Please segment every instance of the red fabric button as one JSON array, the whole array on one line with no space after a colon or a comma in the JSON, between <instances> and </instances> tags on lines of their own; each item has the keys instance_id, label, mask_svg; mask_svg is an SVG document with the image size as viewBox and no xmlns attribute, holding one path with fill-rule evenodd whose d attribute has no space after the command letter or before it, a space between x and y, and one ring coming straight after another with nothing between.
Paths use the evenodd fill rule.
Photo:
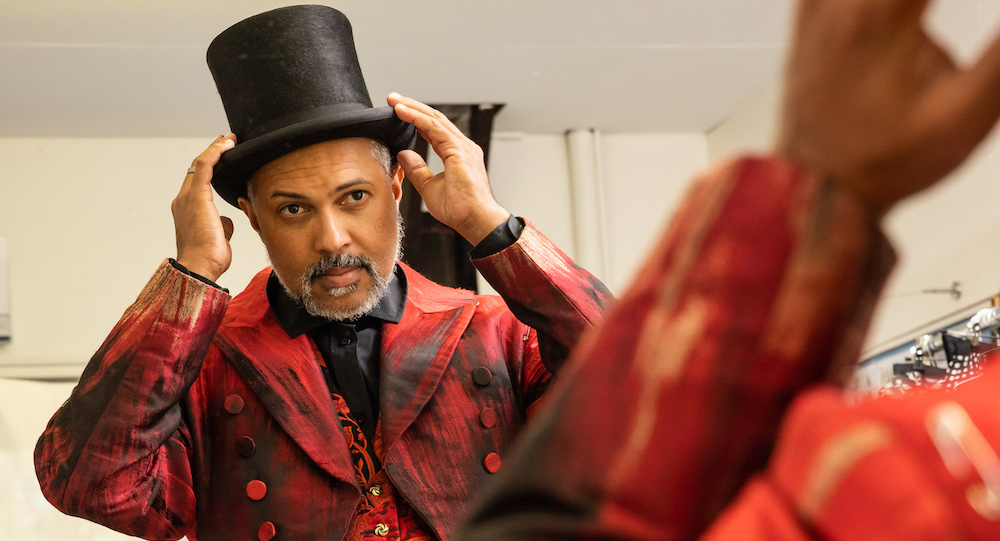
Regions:
<instances>
[{"instance_id":1,"label":"red fabric button","mask_svg":"<svg viewBox=\"0 0 1000 541\"><path fill-rule=\"evenodd\" d=\"M251 457L254 454L256 445L253 439L247 436L242 436L237 442L236 446L238 454L242 457L247 458Z\"/></svg>"},{"instance_id":2,"label":"red fabric button","mask_svg":"<svg viewBox=\"0 0 1000 541\"><path fill-rule=\"evenodd\" d=\"M490 384L493 375L490 370L486 367L481 366L473 370L472 375L473 380L475 384L479 386L484 387Z\"/></svg>"},{"instance_id":3,"label":"red fabric button","mask_svg":"<svg viewBox=\"0 0 1000 541\"><path fill-rule=\"evenodd\" d=\"M480 416L480 420L484 427L489 428L494 427L497 423L498 417L494 409L487 407L482 410Z\"/></svg>"},{"instance_id":4,"label":"red fabric button","mask_svg":"<svg viewBox=\"0 0 1000 541\"><path fill-rule=\"evenodd\" d=\"M484 466L486 470L490 473L496 473L499 469L501 465L501 460L498 454L494 452L487 454L484 460Z\"/></svg>"},{"instance_id":5,"label":"red fabric button","mask_svg":"<svg viewBox=\"0 0 1000 541\"><path fill-rule=\"evenodd\" d=\"M249 498L255 501L258 501L264 498L267 492L267 487L265 483L259 480L253 480L247 484L246 492Z\"/></svg>"},{"instance_id":6,"label":"red fabric button","mask_svg":"<svg viewBox=\"0 0 1000 541\"><path fill-rule=\"evenodd\" d=\"M275 537L276 533L276 528L272 522L268 521L261 525L258 531L258 539L261 541L269 541Z\"/></svg>"},{"instance_id":7,"label":"red fabric button","mask_svg":"<svg viewBox=\"0 0 1000 541\"><path fill-rule=\"evenodd\" d=\"M244 407L244 400L239 395L231 394L226 397L225 402L225 408L227 412L233 415L241 413Z\"/></svg>"}]
</instances>

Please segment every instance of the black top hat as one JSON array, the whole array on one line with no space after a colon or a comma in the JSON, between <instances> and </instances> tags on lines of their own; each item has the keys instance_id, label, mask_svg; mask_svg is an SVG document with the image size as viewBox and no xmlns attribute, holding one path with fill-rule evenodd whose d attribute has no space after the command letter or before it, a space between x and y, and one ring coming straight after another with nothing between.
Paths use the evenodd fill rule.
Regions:
<instances>
[{"instance_id":1,"label":"black top hat","mask_svg":"<svg viewBox=\"0 0 1000 541\"><path fill-rule=\"evenodd\" d=\"M390 106L373 108L357 57L350 22L341 12L327 6L301 5L276 9L245 19L222 32L208 47L207 60L225 108L232 132L237 136L237 146L223 154L215 168L212 183L218 193L229 203L238 206L237 199L246 194L246 183L254 172L267 163L296 149L327 140L349 137L367 137L385 143L393 156L411 146L415 132L413 126L399 120Z\"/></svg>"}]
</instances>

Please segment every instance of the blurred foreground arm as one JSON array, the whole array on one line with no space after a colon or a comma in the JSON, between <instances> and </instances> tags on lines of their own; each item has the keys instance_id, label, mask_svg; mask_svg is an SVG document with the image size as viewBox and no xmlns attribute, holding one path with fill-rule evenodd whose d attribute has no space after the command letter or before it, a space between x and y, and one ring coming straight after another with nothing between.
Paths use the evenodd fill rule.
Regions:
<instances>
[{"instance_id":1,"label":"blurred foreground arm","mask_svg":"<svg viewBox=\"0 0 1000 541\"><path fill-rule=\"evenodd\" d=\"M806 385L824 379L830 365L844 368L855 360L872 305L891 262L891 252L862 205L849 195L779 159L747 159L723 166L698 183L635 284L613 308L597 335L585 340L554 386L549 406L529 429L499 484L475 514L466 540L583 538L632 539L690 539L708 525L749 475L765 466L780 419L792 396Z\"/></svg>"},{"instance_id":2,"label":"blurred foreground arm","mask_svg":"<svg viewBox=\"0 0 1000 541\"><path fill-rule=\"evenodd\" d=\"M854 366L873 306L894 256L878 229L878 220L895 202L936 182L963 161L1000 115L1000 44L995 43L975 65L963 71L926 35L920 24L926 2L910 0L802 0L788 72L778 157L740 160L714 169L696 184L628 293L614 308L602 328L581 346L553 391L550 406L527 433L505 471L473 515L464 540L597 538L602 539L694 539L701 535L752 474L764 468L773 447L778 426L792 397L808 385L841 376Z\"/></svg>"},{"instance_id":3,"label":"blurred foreground arm","mask_svg":"<svg viewBox=\"0 0 1000 541\"><path fill-rule=\"evenodd\" d=\"M994 125L1000 112L1000 37L995 40L978 61L966 69L958 68L948 54L928 36L921 23L929 0L802 0L799 4L797 23L789 60L778 151L845 188L880 214L888 210L894 203L937 182L963 162Z\"/></svg>"}]
</instances>

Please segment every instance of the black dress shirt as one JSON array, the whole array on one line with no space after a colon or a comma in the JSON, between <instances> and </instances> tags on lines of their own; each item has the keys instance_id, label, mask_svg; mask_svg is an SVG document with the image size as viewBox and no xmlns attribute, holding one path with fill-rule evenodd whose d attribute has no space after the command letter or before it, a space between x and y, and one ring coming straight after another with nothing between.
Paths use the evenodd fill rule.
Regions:
<instances>
[{"instance_id":1,"label":"black dress shirt","mask_svg":"<svg viewBox=\"0 0 1000 541\"><path fill-rule=\"evenodd\" d=\"M325 361L323 372L331 392L339 394L347 403L352 419L357 422L368 441L373 442L379 411L379 378L381 331L383 323L397 323L402 319L406 296L406 279L402 269L396 266L387 293L373 309L356 320L350 321L331 320L310 314L286 293L273 272L268 281L267 292L268 300L280 326L292 339L306 333L313 339Z\"/></svg>"}]
</instances>

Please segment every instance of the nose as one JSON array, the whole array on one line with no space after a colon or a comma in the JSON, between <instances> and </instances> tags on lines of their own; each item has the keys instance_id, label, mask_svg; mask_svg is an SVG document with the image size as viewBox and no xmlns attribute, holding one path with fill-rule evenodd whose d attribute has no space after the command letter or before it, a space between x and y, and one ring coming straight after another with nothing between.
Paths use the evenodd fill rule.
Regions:
<instances>
[{"instance_id":1,"label":"nose","mask_svg":"<svg viewBox=\"0 0 1000 541\"><path fill-rule=\"evenodd\" d=\"M351 240L346 224L335 215L337 214L330 212L324 212L319 215L315 221L314 240L314 248L318 253L325 254L335 254L341 252L344 248L350 244Z\"/></svg>"}]
</instances>

